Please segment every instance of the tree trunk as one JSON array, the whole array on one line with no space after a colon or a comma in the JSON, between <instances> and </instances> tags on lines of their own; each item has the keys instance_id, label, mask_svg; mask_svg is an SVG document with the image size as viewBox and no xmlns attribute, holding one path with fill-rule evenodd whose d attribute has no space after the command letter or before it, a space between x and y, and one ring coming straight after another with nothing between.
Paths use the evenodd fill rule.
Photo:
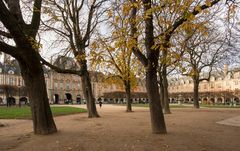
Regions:
<instances>
[{"instance_id":1,"label":"tree trunk","mask_svg":"<svg viewBox=\"0 0 240 151\"><path fill-rule=\"evenodd\" d=\"M9 98L9 89L10 89L6 84L5 86L5 93L6 103L7 107L10 107L11 105L11 103L8 98Z\"/></svg>"},{"instance_id":2,"label":"tree trunk","mask_svg":"<svg viewBox=\"0 0 240 151\"><path fill-rule=\"evenodd\" d=\"M39 134L44 135L53 133L57 132L57 129L53 119L52 113L49 104L49 99L48 101L46 86L44 77L44 73L42 67L40 63L40 60L39 60L35 58L39 58L33 55L32 55L32 59L30 59L26 61L18 60L21 70L22 75L28 90L28 92L30 103L32 114L33 125L35 134Z\"/></svg>"},{"instance_id":3,"label":"tree trunk","mask_svg":"<svg viewBox=\"0 0 240 151\"><path fill-rule=\"evenodd\" d=\"M58 131L55 124L53 118L49 104L43 70L41 65L37 46L36 48L37 43L35 40L36 35L40 25L41 7L42 0L37 0L33 1L33 5L34 9L32 16L32 21L27 23L23 19L21 10L19 0L17 1L4 1L6 2L0 1L0 13L1 27L6 27L13 39L11 39L15 42L16 46L6 46L2 45L1 49L4 48L5 52L16 58L20 66L22 76L26 85L28 92L32 114L33 125L35 134L48 134L53 133ZM8 2L8 8L5 6Z\"/></svg>"},{"instance_id":4,"label":"tree trunk","mask_svg":"<svg viewBox=\"0 0 240 151\"><path fill-rule=\"evenodd\" d=\"M165 106L164 103L164 94L163 81L161 71L157 72L159 73L159 82L158 80L159 88L160 96L161 106L164 107Z\"/></svg>"},{"instance_id":5,"label":"tree trunk","mask_svg":"<svg viewBox=\"0 0 240 151\"><path fill-rule=\"evenodd\" d=\"M167 132L164 117L162 110L160 99L159 89L157 81L157 72L159 57L159 50L152 49L154 45L155 47L154 38L153 16L152 11L151 0L142 0L144 8L144 13L147 17L144 18L145 26L145 47L147 54L147 58L139 51L135 49L133 49L134 54L135 54L144 66L146 70L146 86L149 102L151 121L152 131L153 133L157 133L166 134ZM136 23L135 21L136 17L137 7L132 7L131 17L129 18L133 19L132 23L131 24L131 37L134 38L137 42L137 38L134 36L137 32ZM135 1L136 0L131 1L134 3Z\"/></svg>"},{"instance_id":6,"label":"tree trunk","mask_svg":"<svg viewBox=\"0 0 240 151\"><path fill-rule=\"evenodd\" d=\"M159 90L157 82L157 76L156 67L153 67L150 63L146 69L146 84L147 92L149 100L150 113L151 117L152 132L155 133L157 133L166 134L167 132L164 117L160 101L160 95L158 90Z\"/></svg>"},{"instance_id":7,"label":"tree trunk","mask_svg":"<svg viewBox=\"0 0 240 151\"><path fill-rule=\"evenodd\" d=\"M83 91L85 99L86 99L88 112L88 116L89 118L100 117L98 113L96 108L95 99L93 95L91 81L88 70L87 69L86 61L82 61L80 64L81 68L83 72L83 76L82 74L81 78Z\"/></svg>"},{"instance_id":8,"label":"tree trunk","mask_svg":"<svg viewBox=\"0 0 240 151\"><path fill-rule=\"evenodd\" d=\"M167 72L167 70L165 64L163 67L162 77L163 81L163 88L164 98L163 102L164 102L163 110L165 114L171 114L169 105L169 101L168 88Z\"/></svg>"},{"instance_id":9,"label":"tree trunk","mask_svg":"<svg viewBox=\"0 0 240 151\"><path fill-rule=\"evenodd\" d=\"M126 94L127 104L126 112L132 112L132 106L131 103L132 105L131 96L131 90L130 81L124 81L125 89Z\"/></svg>"},{"instance_id":10,"label":"tree trunk","mask_svg":"<svg viewBox=\"0 0 240 151\"><path fill-rule=\"evenodd\" d=\"M197 78L193 78L194 86L194 91L193 89L194 93L193 98L194 104L194 108L198 108L196 109L200 108L199 103L199 80Z\"/></svg>"}]
</instances>

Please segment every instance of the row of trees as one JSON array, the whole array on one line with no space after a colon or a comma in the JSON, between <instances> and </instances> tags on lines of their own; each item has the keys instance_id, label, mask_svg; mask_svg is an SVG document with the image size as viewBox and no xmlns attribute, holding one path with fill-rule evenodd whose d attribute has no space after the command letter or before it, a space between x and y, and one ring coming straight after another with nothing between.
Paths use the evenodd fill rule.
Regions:
<instances>
[{"instance_id":1,"label":"row of trees","mask_svg":"<svg viewBox=\"0 0 240 151\"><path fill-rule=\"evenodd\" d=\"M168 101L168 85L167 78L168 74L176 68L184 74L192 77L195 85L194 106L198 108L198 98L197 89L201 77L200 74L206 68L211 71L214 64L221 60L223 52L226 52L226 48L223 42L224 38L220 37L218 33L214 34L216 30L210 23L218 11L217 7L224 6L220 0L207 1L197 0L169 1L141 0L122 0L118 1L96 0L51 0L42 2L42 0L27 1L13 0L0 0L0 37L0 51L9 54L18 60L21 70L22 75L28 90L34 129L35 134L49 134L57 131L48 102L46 88L43 73L42 65L46 65L58 72L74 74L81 76L82 84L84 95L87 101L88 117L99 117L96 108L87 65L87 60L91 57L91 65L98 64L100 70L104 67L108 67L112 77L120 79L126 90L128 103L127 107L127 111L132 111L131 106L130 92L137 74L144 69L145 73L147 93L149 101L152 129L153 133L167 133L162 109L162 105L165 113L170 113ZM62 49L65 53L69 53L74 57L76 62L79 66L81 70L61 69L51 64L42 57L39 52L41 45L39 42L41 38L37 37L42 22L44 33L53 32L57 42L65 45L67 49ZM233 13L235 10L235 3L226 1L229 10ZM23 11L30 8L30 11ZM108 28L100 27L104 25ZM43 17L41 21L41 13Z\"/></svg>"}]
</instances>

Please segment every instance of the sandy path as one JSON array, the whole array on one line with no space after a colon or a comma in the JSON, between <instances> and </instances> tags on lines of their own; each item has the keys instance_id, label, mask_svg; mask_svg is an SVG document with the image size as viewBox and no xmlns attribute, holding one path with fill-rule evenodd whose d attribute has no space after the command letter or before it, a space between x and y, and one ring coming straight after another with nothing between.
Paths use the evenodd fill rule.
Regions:
<instances>
[{"instance_id":1,"label":"sandy path","mask_svg":"<svg viewBox=\"0 0 240 151\"><path fill-rule=\"evenodd\" d=\"M144 108L133 108L134 113L125 113L125 107L108 105L104 104L101 109L97 106L101 118L89 119L86 113L57 117L55 119L59 131L57 134L46 136L36 136L32 134L32 125L31 121L21 120L1 120L1 122L5 122L9 126L0 128L0 150L20 151L24 151L28 150L33 151L66 151L68 150L81 151L157 151L166 150L173 151L177 150L182 151L208 151L224 151L229 150L236 151L240 150L240 145L239 141L240 137L240 127L230 126L218 124L216 122L229 118L235 117L240 115L240 110L236 109L202 109L198 110L190 109L172 109L173 114L165 116L169 134L165 135L161 135L151 134L150 122L148 109Z\"/></svg>"}]
</instances>

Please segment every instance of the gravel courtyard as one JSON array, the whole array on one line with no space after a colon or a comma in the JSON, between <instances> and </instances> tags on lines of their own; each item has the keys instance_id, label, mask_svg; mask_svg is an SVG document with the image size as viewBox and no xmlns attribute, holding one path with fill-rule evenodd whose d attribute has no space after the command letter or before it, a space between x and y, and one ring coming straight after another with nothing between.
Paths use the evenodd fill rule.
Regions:
<instances>
[{"instance_id":1,"label":"gravel courtyard","mask_svg":"<svg viewBox=\"0 0 240 151\"><path fill-rule=\"evenodd\" d=\"M133 108L134 112L126 114L124 106L104 105L101 109L97 106L101 118L88 119L86 113L57 117L55 119L59 132L55 134L47 136L37 136L32 134L32 122L29 120L0 120L5 126L0 128L0 151L72 151L156 151L240 151L240 125L237 124L240 117L240 109L202 109L180 108L172 109L172 114L168 115L165 115L168 133L167 135L159 135L151 133L150 117L148 108L136 107ZM75 105L75 107L86 107L79 105Z\"/></svg>"}]
</instances>

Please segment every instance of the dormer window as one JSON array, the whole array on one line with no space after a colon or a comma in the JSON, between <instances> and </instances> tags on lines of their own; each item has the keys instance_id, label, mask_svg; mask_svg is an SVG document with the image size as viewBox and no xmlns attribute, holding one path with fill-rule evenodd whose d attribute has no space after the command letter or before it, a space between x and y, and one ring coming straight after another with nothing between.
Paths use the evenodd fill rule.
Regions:
<instances>
[{"instance_id":1,"label":"dormer window","mask_svg":"<svg viewBox=\"0 0 240 151\"><path fill-rule=\"evenodd\" d=\"M211 77L210 81L215 81L215 77Z\"/></svg>"},{"instance_id":2,"label":"dormer window","mask_svg":"<svg viewBox=\"0 0 240 151\"><path fill-rule=\"evenodd\" d=\"M14 74L14 71L10 70L9 69L8 74Z\"/></svg>"},{"instance_id":3,"label":"dormer window","mask_svg":"<svg viewBox=\"0 0 240 151\"><path fill-rule=\"evenodd\" d=\"M227 79L231 79L232 78L232 74L230 72L227 76Z\"/></svg>"}]
</instances>

